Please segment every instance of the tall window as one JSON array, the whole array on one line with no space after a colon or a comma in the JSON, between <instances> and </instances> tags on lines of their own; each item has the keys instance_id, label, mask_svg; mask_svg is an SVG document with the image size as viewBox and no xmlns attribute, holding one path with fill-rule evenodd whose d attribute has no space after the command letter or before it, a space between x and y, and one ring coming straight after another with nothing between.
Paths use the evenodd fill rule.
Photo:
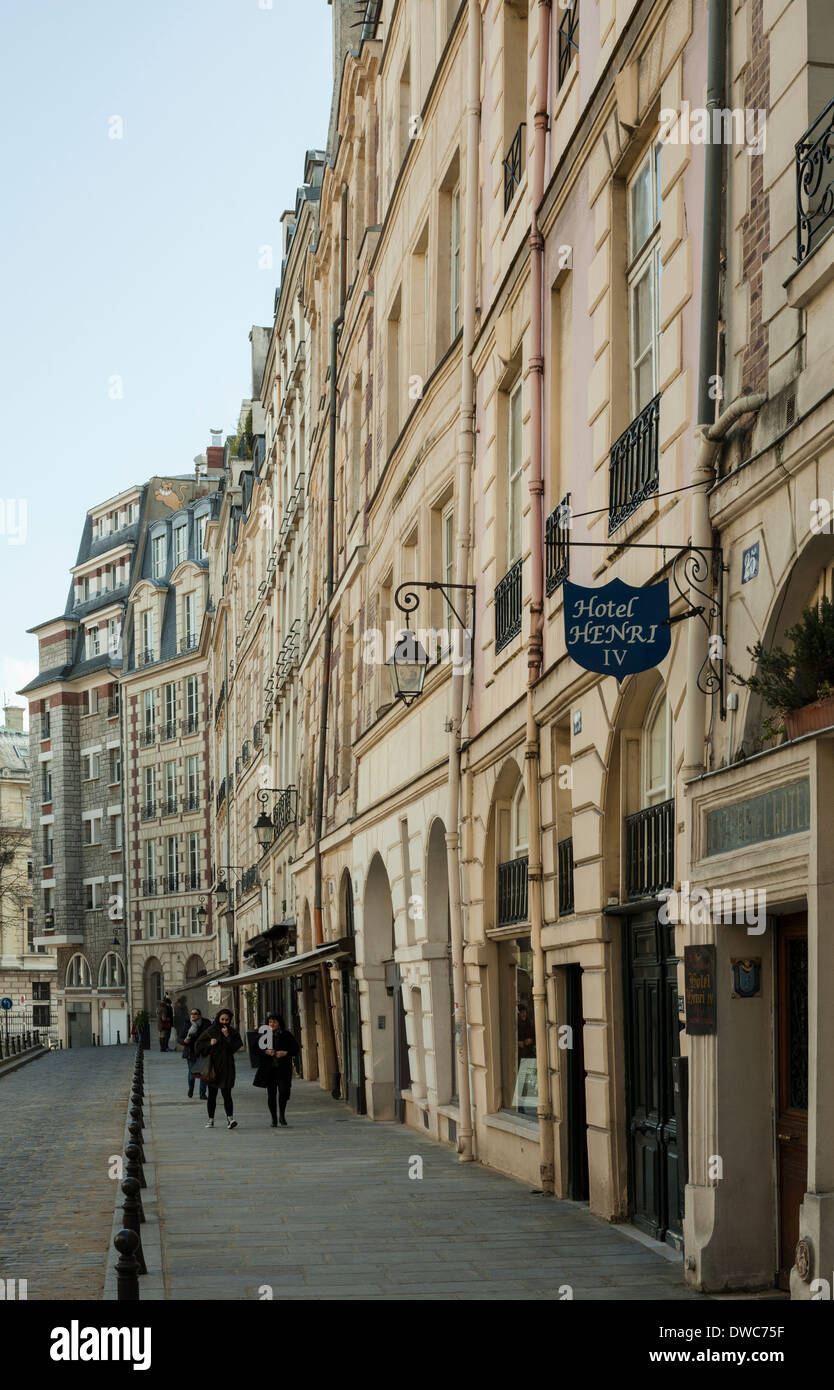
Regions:
<instances>
[{"instance_id":1,"label":"tall window","mask_svg":"<svg viewBox=\"0 0 834 1390\"><path fill-rule=\"evenodd\" d=\"M176 806L176 774L177 770L175 761L170 761L165 764L165 793L167 808L170 812L172 806Z\"/></svg>"},{"instance_id":2,"label":"tall window","mask_svg":"<svg viewBox=\"0 0 834 1390\"><path fill-rule=\"evenodd\" d=\"M187 758L186 766L187 794L189 801L189 805L193 808L197 801L199 794L198 765L198 759L195 755Z\"/></svg>"},{"instance_id":3,"label":"tall window","mask_svg":"<svg viewBox=\"0 0 834 1390\"><path fill-rule=\"evenodd\" d=\"M460 195L459 184L452 193L451 210L451 312L452 334L453 338L458 332L460 327L461 252Z\"/></svg>"},{"instance_id":4,"label":"tall window","mask_svg":"<svg viewBox=\"0 0 834 1390\"><path fill-rule=\"evenodd\" d=\"M71 959L67 967L66 977L66 988L90 988L91 980L89 966L85 958L79 954L75 954Z\"/></svg>"},{"instance_id":5,"label":"tall window","mask_svg":"<svg viewBox=\"0 0 834 1390\"><path fill-rule=\"evenodd\" d=\"M531 1119L536 1119L538 1099L535 1032L532 991L533 983L533 959L530 937L501 941L498 952L500 989L499 1002L502 1050L502 1107Z\"/></svg>"},{"instance_id":6,"label":"tall window","mask_svg":"<svg viewBox=\"0 0 834 1390\"><path fill-rule=\"evenodd\" d=\"M192 886L197 886L199 882L199 835L195 832L190 832L188 839L188 851L189 873Z\"/></svg>"},{"instance_id":7,"label":"tall window","mask_svg":"<svg viewBox=\"0 0 834 1390\"><path fill-rule=\"evenodd\" d=\"M174 563L175 567L185 561L187 553L187 528L184 524L175 528L173 533L174 539Z\"/></svg>"},{"instance_id":8,"label":"tall window","mask_svg":"<svg viewBox=\"0 0 834 1390\"><path fill-rule=\"evenodd\" d=\"M201 515L198 520L198 558L202 558L206 553L205 535L208 522L208 515Z\"/></svg>"},{"instance_id":9,"label":"tall window","mask_svg":"<svg viewBox=\"0 0 834 1390\"><path fill-rule=\"evenodd\" d=\"M147 689L144 693L144 729L146 734L152 735L155 727L155 692Z\"/></svg>"},{"instance_id":10,"label":"tall window","mask_svg":"<svg viewBox=\"0 0 834 1390\"><path fill-rule=\"evenodd\" d=\"M50 824L43 827L43 862L45 866L53 865L54 849L53 825Z\"/></svg>"},{"instance_id":11,"label":"tall window","mask_svg":"<svg viewBox=\"0 0 834 1390\"><path fill-rule=\"evenodd\" d=\"M99 972L99 988L123 988L125 984L125 974L123 965L119 957L113 952L109 952L102 961Z\"/></svg>"},{"instance_id":12,"label":"tall window","mask_svg":"<svg viewBox=\"0 0 834 1390\"><path fill-rule=\"evenodd\" d=\"M50 761L45 761L42 765L42 802L47 803L52 801L52 765Z\"/></svg>"},{"instance_id":13,"label":"tall window","mask_svg":"<svg viewBox=\"0 0 834 1390\"><path fill-rule=\"evenodd\" d=\"M146 660L153 660L154 648L154 633L153 614L152 610L146 610L142 615L142 649Z\"/></svg>"},{"instance_id":14,"label":"tall window","mask_svg":"<svg viewBox=\"0 0 834 1390\"><path fill-rule=\"evenodd\" d=\"M88 659L98 656L101 652L100 630L98 626L92 626L87 629L87 655Z\"/></svg>"},{"instance_id":15,"label":"tall window","mask_svg":"<svg viewBox=\"0 0 834 1390\"><path fill-rule=\"evenodd\" d=\"M167 683L165 687L165 711L166 733L166 737L173 737L176 730L176 683Z\"/></svg>"},{"instance_id":16,"label":"tall window","mask_svg":"<svg viewBox=\"0 0 834 1390\"><path fill-rule=\"evenodd\" d=\"M159 579L164 577L166 568L166 537L163 533L162 535L154 536L152 542L152 569L154 578Z\"/></svg>"},{"instance_id":17,"label":"tall window","mask_svg":"<svg viewBox=\"0 0 834 1390\"><path fill-rule=\"evenodd\" d=\"M123 835L122 814L119 812L112 816L111 820L112 826L112 847L114 850L123 848Z\"/></svg>"},{"instance_id":18,"label":"tall window","mask_svg":"<svg viewBox=\"0 0 834 1390\"><path fill-rule=\"evenodd\" d=\"M193 906L189 909L190 923L190 935L195 936L200 935L203 930L198 908Z\"/></svg>"},{"instance_id":19,"label":"tall window","mask_svg":"<svg viewBox=\"0 0 834 1390\"><path fill-rule=\"evenodd\" d=\"M388 449L391 449L399 434L401 401L400 364L400 330L401 294L398 292L388 320L387 339L387 358L386 365L387 385Z\"/></svg>"},{"instance_id":20,"label":"tall window","mask_svg":"<svg viewBox=\"0 0 834 1390\"><path fill-rule=\"evenodd\" d=\"M169 911L169 937L175 938L180 936L181 932L180 919L180 908L171 908Z\"/></svg>"},{"instance_id":21,"label":"tall window","mask_svg":"<svg viewBox=\"0 0 834 1390\"><path fill-rule=\"evenodd\" d=\"M672 746L672 722L670 704L665 694L662 690L649 711L644 728L643 743L643 806L647 807L669 800L672 795L673 767Z\"/></svg>"},{"instance_id":22,"label":"tall window","mask_svg":"<svg viewBox=\"0 0 834 1390\"><path fill-rule=\"evenodd\" d=\"M166 843L166 855L167 873L169 880L175 882L178 876L179 870L179 848L177 836L168 836Z\"/></svg>"},{"instance_id":23,"label":"tall window","mask_svg":"<svg viewBox=\"0 0 834 1390\"><path fill-rule=\"evenodd\" d=\"M193 592L185 595L184 606L184 632L186 645L188 649L196 645L197 636L196 627L196 596Z\"/></svg>"},{"instance_id":24,"label":"tall window","mask_svg":"<svg viewBox=\"0 0 834 1390\"><path fill-rule=\"evenodd\" d=\"M522 556L522 405L521 378L512 389L509 398L507 452L507 549L506 560L508 571Z\"/></svg>"},{"instance_id":25,"label":"tall window","mask_svg":"<svg viewBox=\"0 0 834 1390\"><path fill-rule=\"evenodd\" d=\"M145 865L146 879L150 882L154 881L156 869L156 862L155 843L152 839L145 842Z\"/></svg>"},{"instance_id":26,"label":"tall window","mask_svg":"<svg viewBox=\"0 0 834 1390\"><path fill-rule=\"evenodd\" d=\"M151 909L146 912L145 920L146 922L146 935L148 939L154 939L157 935L157 913L155 909Z\"/></svg>"},{"instance_id":27,"label":"tall window","mask_svg":"<svg viewBox=\"0 0 834 1390\"><path fill-rule=\"evenodd\" d=\"M187 716L189 723L189 728L193 727L196 722L198 714L198 684L196 676L188 676L186 683L186 704Z\"/></svg>"},{"instance_id":28,"label":"tall window","mask_svg":"<svg viewBox=\"0 0 834 1390\"><path fill-rule=\"evenodd\" d=\"M156 769L152 766L144 768L144 778L145 802L146 806L152 810L155 802L156 786Z\"/></svg>"},{"instance_id":29,"label":"tall window","mask_svg":"<svg viewBox=\"0 0 834 1390\"><path fill-rule=\"evenodd\" d=\"M628 281L631 399L632 416L636 418L657 393L659 376L661 255L660 246L660 220L661 210L660 177L661 146L659 142L648 151L628 185L628 223L629 257Z\"/></svg>"}]
</instances>

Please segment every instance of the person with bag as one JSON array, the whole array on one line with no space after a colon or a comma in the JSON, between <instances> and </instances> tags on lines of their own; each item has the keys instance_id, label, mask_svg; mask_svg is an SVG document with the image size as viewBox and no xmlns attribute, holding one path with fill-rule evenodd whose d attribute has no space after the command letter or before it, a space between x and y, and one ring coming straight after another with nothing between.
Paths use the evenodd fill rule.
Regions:
<instances>
[{"instance_id":1,"label":"person with bag","mask_svg":"<svg viewBox=\"0 0 834 1390\"><path fill-rule=\"evenodd\" d=\"M232 1089L235 1083L235 1068L234 1053L244 1047L239 1032L233 1025L232 1015L228 1007L220 1010L211 1026L202 1033L195 1043L196 1054L205 1060L197 1075L208 1084L207 1105L208 1121L205 1128L213 1128L217 1102L218 1089L222 1093L228 1129L238 1127L233 1112Z\"/></svg>"},{"instance_id":2,"label":"person with bag","mask_svg":"<svg viewBox=\"0 0 834 1390\"><path fill-rule=\"evenodd\" d=\"M271 1031L267 1038L269 1045L265 1048L253 1081L253 1085L267 1089L268 1106L272 1119L272 1127L287 1126L285 1111L291 1092L293 1068L293 1060L299 1049L297 1041L292 1033L286 1030L283 1019L277 1014L272 1013L268 1015L267 1024Z\"/></svg>"},{"instance_id":3,"label":"person with bag","mask_svg":"<svg viewBox=\"0 0 834 1390\"><path fill-rule=\"evenodd\" d=\"M199 1097L202 1101L207 1099L207 1083L198 1075L202 1061L197 1055L195 1049L196 1039L212 1025L209 1018L202 1016L201 1011L196 1007L191 1009L189 1021L180 1038L181 1043L188 1070L188 1097L193 1098L194 1093L195 1079L199 1079Z\"/></svg>"},{"instance_id":4,"label":"person with bag","mask_svg":"<svg viewBox=\"0 0 834 1390\"><path fill-rule=\"evenodd\" d=\"M166 995L160 1002L157 1008L157 1025L159 1033L161 1053L170 1051L168 1044L173 1024L173 1012L170 997Z\"/></svg>"}]
</instances>

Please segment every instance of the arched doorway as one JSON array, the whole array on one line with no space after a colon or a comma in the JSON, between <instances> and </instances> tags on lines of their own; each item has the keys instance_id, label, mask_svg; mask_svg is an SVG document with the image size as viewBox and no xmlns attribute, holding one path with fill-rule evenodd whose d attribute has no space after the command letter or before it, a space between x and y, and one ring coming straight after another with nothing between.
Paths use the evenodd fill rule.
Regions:
<instances>
[{"instance_id":1,"label":"arched doorway","mask_svg":"<svg viewBox=\"0 0 834 1390\"><path fill-rule=\"evenodd\" d=\"M355 963L352 959L342 969L342 1051L345 1101L359 1114L366 1114L364 1055L362 1045L362 1036L359 985L356 978ZM340 883L339 902L339 936L352 942L355 938L353 888L350 870L344 869Z\"/></svg>"},{"instance_id":2,"label":"arched doorway","mask_svg":"<svg viewBox=\"0 0 834 1390\"><path fill-rule=\"evenodd\" d=\"M444 822L438 818L432 822L428 843L426 871L427 900L426 905L426 926L428 942L445 945L446 960L430 960L432 1026L435 1054L435 1068L438 1104L456 1102L458 1093L455 1030L455 999L452 963L450 910L448 887L448 865Z\"/></svg>"},{"instance_id":3,"label":"arched doorway","mask_svg":"<svg viewBox=\"0 0 834 1390\"><path fill-rule=\"evenodd\" d=\"M393 907L389 879L381 857L378 852L372 859L365 886L363 913L364 972L368 987L370 1066L367 1071L370 1084L369 1107L375 1119L404 1119L405 1105L402 1093L409 1088L408 1051L400 975L394 957L395 948Z\"/></svg>"},{"instance_id":4,"label":"arched doorway","mask_svg":"<svg viewBox=\"0 0 834 1390\"><path fill-rule=\"evenodd\" d=\"M153 1020L159 1002L163 996L163 986L164 982L162 964L156 956L150 956L145 963L143 971L143 989L144 1007Z\"/></svg>"}]
</instances>

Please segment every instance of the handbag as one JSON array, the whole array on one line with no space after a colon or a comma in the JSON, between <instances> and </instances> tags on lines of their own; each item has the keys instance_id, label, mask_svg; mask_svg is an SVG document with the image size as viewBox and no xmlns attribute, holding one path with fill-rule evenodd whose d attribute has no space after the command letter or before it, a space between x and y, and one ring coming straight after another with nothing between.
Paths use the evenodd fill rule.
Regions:
<instances>
[{"instance_id":1,"label":"handbag","mask_svg":"<svg viewBox=\"0 0 834 1390\"><path fill-rule=\"evenodd\" d=\"M210 1085L216 1084L216 1075L214 1065L210 1054L207 1054L197 1059L200 1063L199 1069L196 1068L196 1064L190 1068L192 1076L200 1081Z\"/></svg>"}]
</instances>

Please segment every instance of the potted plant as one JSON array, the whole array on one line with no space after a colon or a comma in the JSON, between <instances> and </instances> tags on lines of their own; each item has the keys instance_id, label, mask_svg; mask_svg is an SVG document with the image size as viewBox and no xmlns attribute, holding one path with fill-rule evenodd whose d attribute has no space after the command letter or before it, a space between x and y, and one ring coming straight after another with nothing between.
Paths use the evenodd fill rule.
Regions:
<instances>
[{"instance_id":1,"label":"potted plant","mask_svg":"<svg viewBox=\"0 0 834 1390\"><path fill-rule=\"evenodd\" d=\"M818 604L803 610L799 621L785 633L791 645L790 651L777 645L766 649L760 641L747 650L757 664L756 673L748 678L735 677L739 682L761 697L768 706L782 717L788 740L834 725L834 606L824 595Z\"/></svg>"}]
</instances>

